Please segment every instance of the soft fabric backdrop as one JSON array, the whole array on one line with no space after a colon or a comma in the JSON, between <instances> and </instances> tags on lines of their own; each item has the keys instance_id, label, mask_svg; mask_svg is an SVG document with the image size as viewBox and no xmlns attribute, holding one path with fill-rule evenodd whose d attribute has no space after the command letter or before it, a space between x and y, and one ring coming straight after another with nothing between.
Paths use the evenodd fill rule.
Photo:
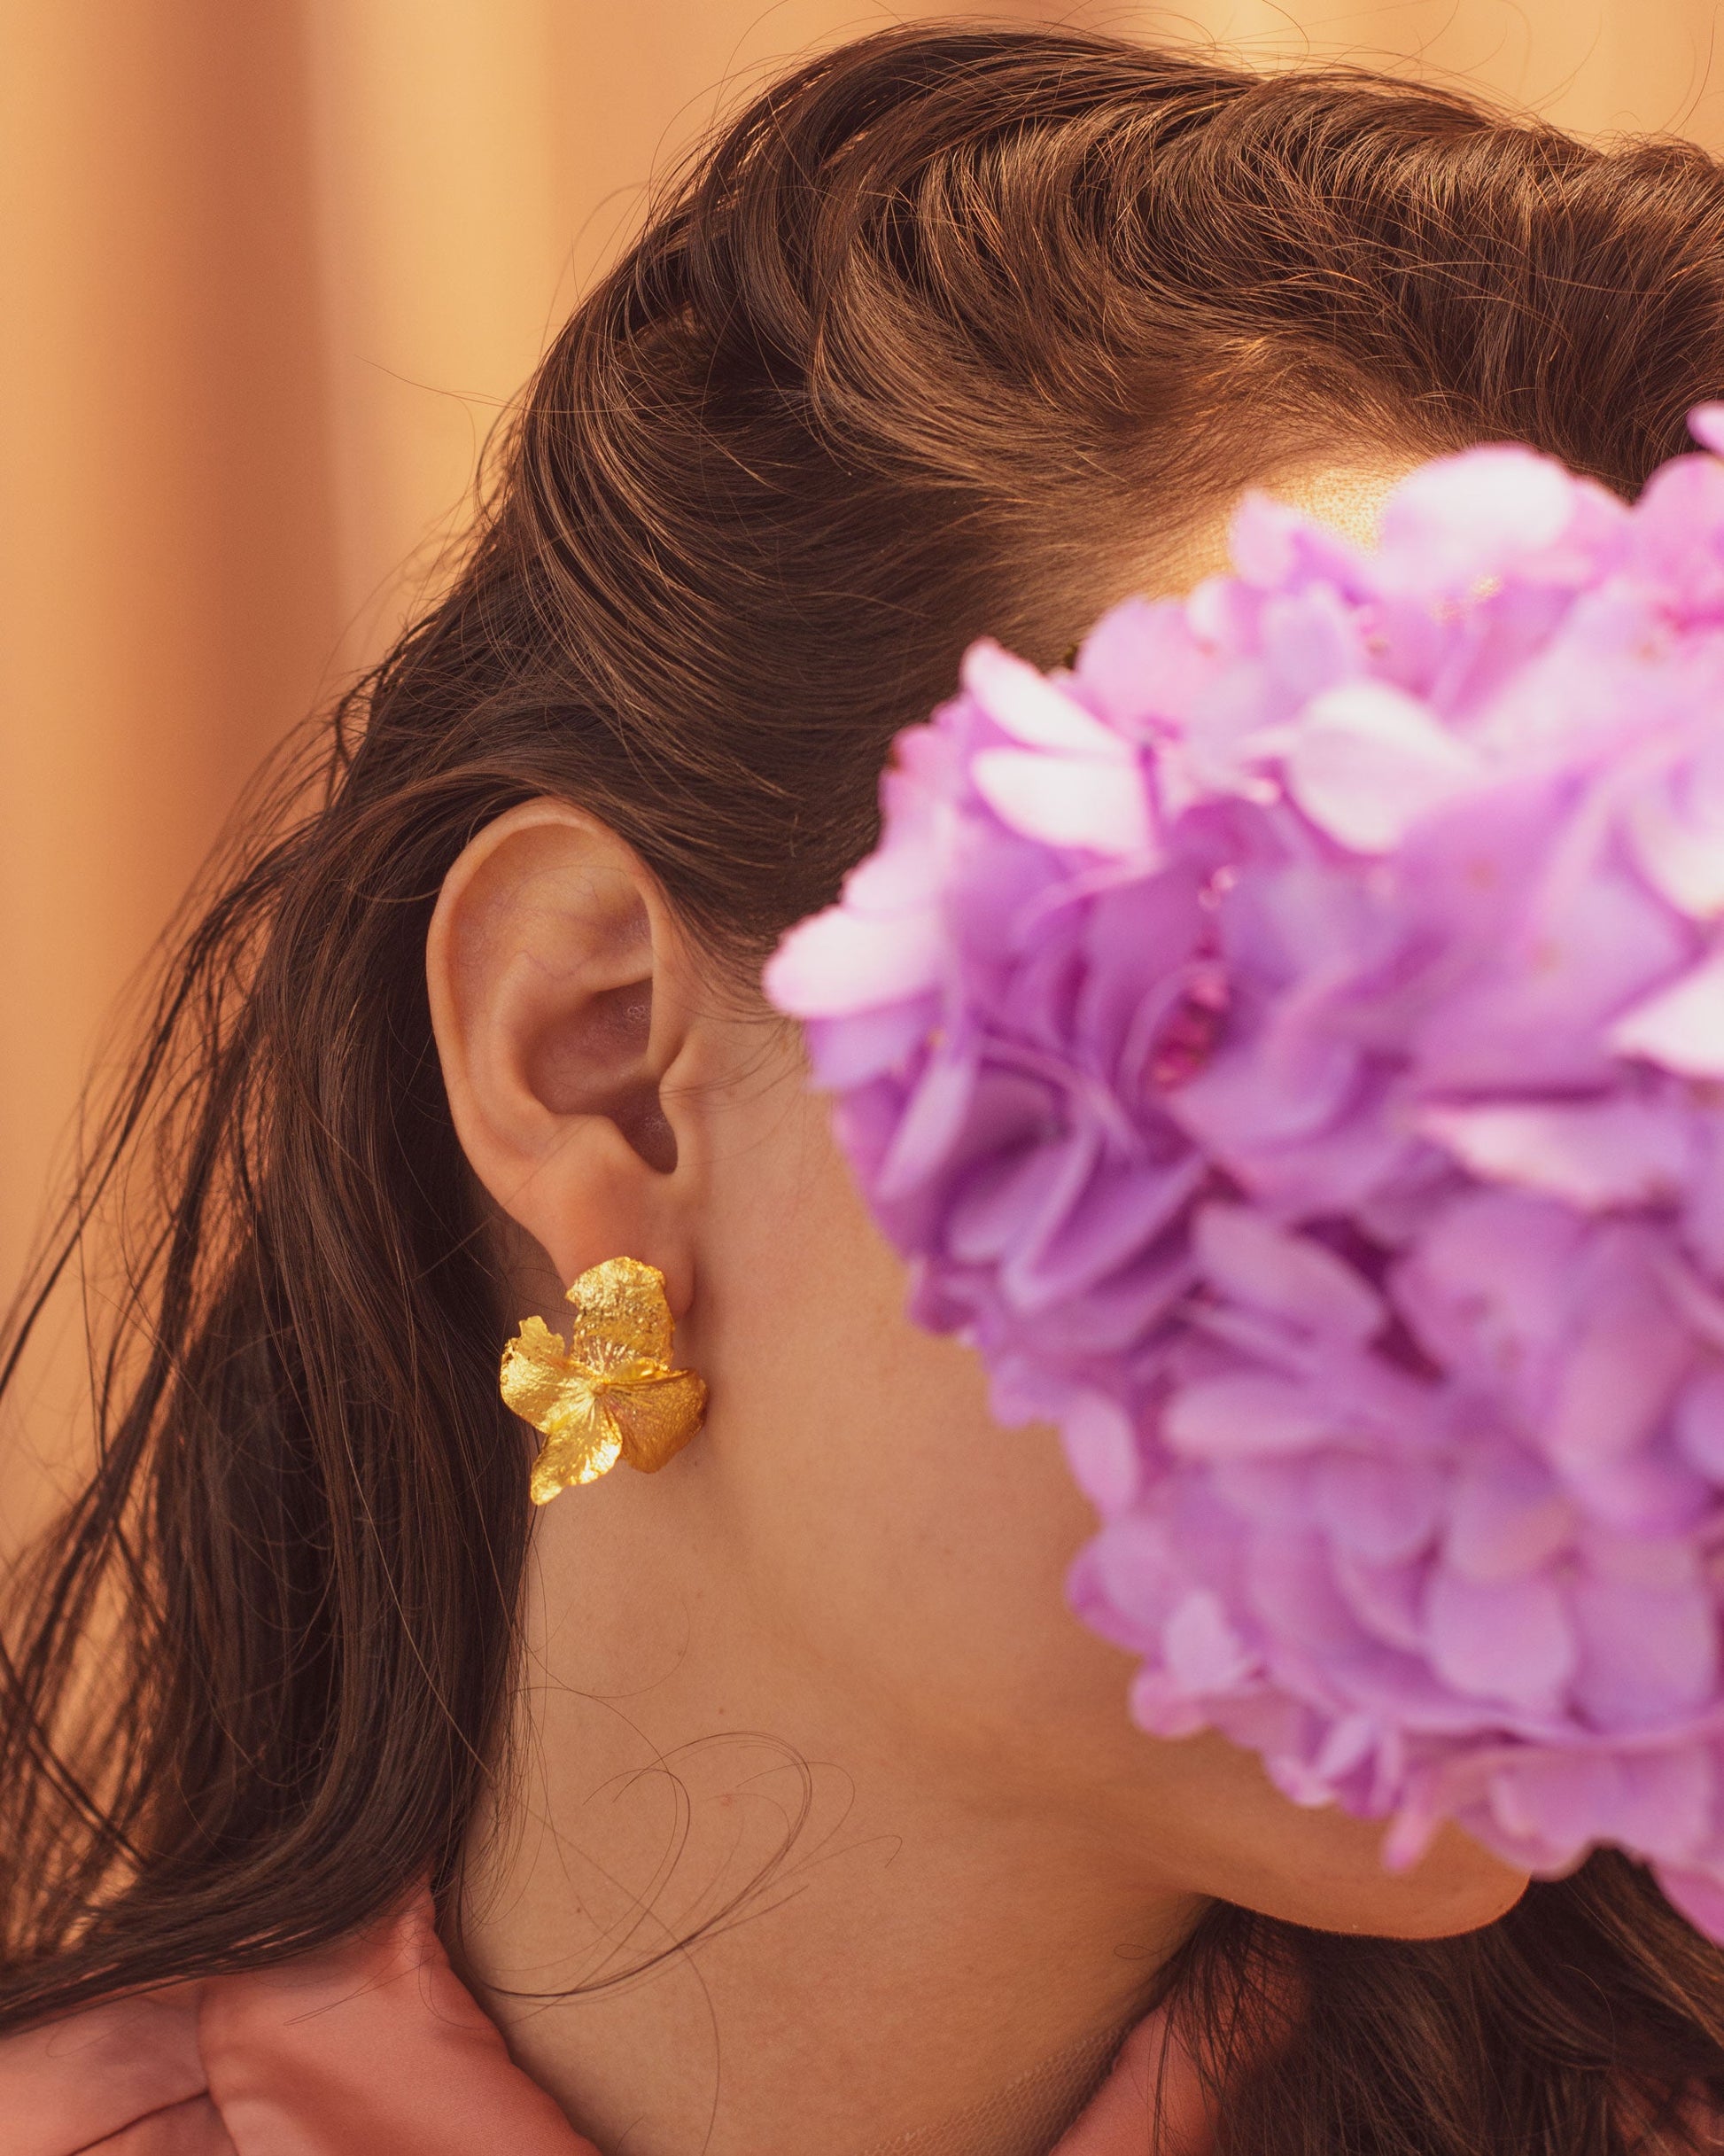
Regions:
<instances>
[{"instance_id":1,"label":"soft fabric backdrop","mask_svg":"<svg viewBox=\"0 0 1724 2156\"><path fill-rule=\"evenodd\" d=\"M774 60L896 18L960 12L825 0L0 0L0 157L5 206L0 238L0 1290L17 1276L93 1043L261 754L388 632L458 516L478 441L578 291L631 227L647 176ZM997 6L991 19L1067 19L1146 37L1217 40L1264 60L1337 53L1481 85L1580 129L1684 131L1724 152L1724 64L1711 66L1715 0L1213 0L1180 8Z\"/></svg>"}]
</instances>

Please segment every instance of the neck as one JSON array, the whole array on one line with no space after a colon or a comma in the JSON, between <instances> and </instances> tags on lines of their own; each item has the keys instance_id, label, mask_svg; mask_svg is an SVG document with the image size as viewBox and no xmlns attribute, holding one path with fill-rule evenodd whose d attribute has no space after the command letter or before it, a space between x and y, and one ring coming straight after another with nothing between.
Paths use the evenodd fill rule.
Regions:
<instances>
[{"instance_id":1,"label":"neck","mask_svg":"<svg viewBox=\"0 0 1724 2156\"><path fill-rule=\"evenodd\" d=\"M861 1701L832 1700L830 1684L785 1688L782 1653L742 1638L725 1653L726 1623L687 1625L668 1655L649 1609L602 1597L550 1620L543 1568L527 1614L530 1670L513 1778L472 1848L456 1950L459 1966L508 2035L516 2058L608 2156L847 2156L893 2148L946 2156L1043 2156L1198 1913L1192 1896L1135 1886L1107 1848L998 1794L956 1788L922 1757L901 1755Z\"/></svg>"},{"instance_id":2,"label":"neck","mask_svg":"<svg viewBox=\"0 0 1724 2156\"><path fill-rule=\"evenodd\" d=\"M968 2105L930 2128L872 2145L865 2156L1044 2156L1084 2109L1113 2063L1120 2043L1111 2031L1102 2038L1091 2037L1029 2069L979 2103Z\"/></svg>"}]
</instances>

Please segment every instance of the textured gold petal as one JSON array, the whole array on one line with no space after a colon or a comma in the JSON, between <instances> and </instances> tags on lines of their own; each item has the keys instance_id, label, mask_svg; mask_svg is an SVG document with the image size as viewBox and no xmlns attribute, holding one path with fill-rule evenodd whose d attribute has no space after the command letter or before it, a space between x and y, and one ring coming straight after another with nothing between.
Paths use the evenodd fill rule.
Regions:
<instances>
[{"instance_id":1,"label":"textured gold petal","mask_svg":"<svg viewBox=\"0 0 1724 2156\"><path fill-rule=\"evenodd\" d=\"M542 1431L563 1395L571 1372L561 1335L552 1332L537 1315L523 1319L518 1334L509 1343L502 1358L500 1383L502 1398L514 1413Z\"/></svg>"},{"instance_id":2,"label":"textured gold petal","mask_svg":"<svg viewBox=\"0 0 1724 2156\"><path fill-rule=\"evenodd\" d=\"M656 1472L680 1451L701 1428L707 1400L706 1383L692 1370L680 1370L624 1384L606 1386L602 1397L606 1409L621 1434L623 1459L631 1466L643 1472Z\"/></svg>"},{"instance_id":3,"label":"textured gold petal","mask_svg":"<svg viewBox=\"0 0 1724 2156\"><path fill-rule=\"evenodd\" d=\"M536 1506L546 1503L565 1488L594 1481L612 1468L623 1453L621 1431L602 1401L583 1384L578 1394L572 1387L551 1418L546 1439L533 1464L530 1493Z\"/></svg>"},{"instance_id":4,"label":"textured gold petal","mask_svg":"<svg viewBox=\"0 0 1724 2156\"><path fill-rule=\"evenodd\" d=\"M576 1312L568 1350L570 1361L595 1374L617 1378L647 1377L664 1369L671 1353L673 1328L662 1273L656 1267L623 1256L584 1272L566 1293Z\"/></svg>"}]
</instances>

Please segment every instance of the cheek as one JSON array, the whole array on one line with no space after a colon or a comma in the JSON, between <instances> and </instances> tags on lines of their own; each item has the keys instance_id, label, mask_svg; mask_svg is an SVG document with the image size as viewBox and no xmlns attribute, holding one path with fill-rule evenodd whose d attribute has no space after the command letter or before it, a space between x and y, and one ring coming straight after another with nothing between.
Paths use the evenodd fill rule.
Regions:
<instances>
[{"instance_id":1,"label":"cheek","mask_svg":"<svg viewBox=\"0 0 1724 2156\"><path fill-rule=\"evenodd\" d=\"M1002 1429L990 1417L980 1362L958 1343L928 1335L905 1318L904 1270L866 1217L822 1123L809 1122L754 1151L726 1213L729 1246L705 1266L714 1438L723 1453L731 1562L748 1587L754 1631L803 1663L807 1692L841 1700L852 1734L860 1716L882 1749L913 1756L961 1801L1047 1816L1111 1850L1121 1880L1211 1895L1311 1927L1421 1938L1487 1924L1518 1900L1526 1880L1450 1829L1411 1873L1387 1874L1378 1858L1381 1825L1295 1806L1273 1788L1255 1757L1210 1734L1175 1744L1145 1737L1127 1716L1132 1660L1082 1628L1066 1605L1065 1574L1096 1523L1048 1428Z\"/></svg>"},{"instance_id":2,"label":"cheek","mask_svg":"<svg viewBox=\"0 0 1724 2156\"><path fill-rule=\"evenodd\" d=\"M947 1745L965 1740L995 1748L1003 1735L1021 1754L1053 1720L1069 1721L1075 1701L1089 1701L1113 1723L1122 1719L1130 1662L1080 1627L1065 1601L1065 1575L1096 1523L1066 1469L1056 1436L1047 1428L1001 1429L989 1417L982 1376L966 1350L916 1333L894 1311L890 1320L849 1333L836 1323L813 1353L783 1360L771 1430L756 1425L757 1458L776 1458L771 1489L759 1491L756 1516L772 1545L760 1586L800 1613L811 1646L901 1715L933 1724Z\"/></svg>"},{"instance_id":3,"label":"cheek","mask_svg":"<svg viewBox=\"0 0 1724 2156\"><path fill-rule=\"evenodd\" d=\"M713 1433L724 1445L733 1518L748 1536L751 1589L776 1637L803 1642L843 1684L873 1697L880 1712L919 1724L945 1746L986 1747L997 1764L1003 1738L1023 1761L1089 1711L1110 1732L1123 1726L1130 1662L1083 1630L1066 1607L1065 1574L1096 1522L1066 1468L1057 1436L1048 1428L1003 1429L990 1419L981 1362L958 1342L928 1335L905 1317L906 1274L858 1200L842 1160L818 1122L756 1150L727 1213L729 1250L709 1261Z\"/></svg>"}]
</instances>

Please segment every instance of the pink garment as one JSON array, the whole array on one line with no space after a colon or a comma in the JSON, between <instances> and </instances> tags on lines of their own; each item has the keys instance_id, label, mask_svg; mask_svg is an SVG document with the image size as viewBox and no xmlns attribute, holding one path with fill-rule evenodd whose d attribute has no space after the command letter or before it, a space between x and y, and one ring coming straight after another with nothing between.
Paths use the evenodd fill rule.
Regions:
<instances>
[{"instance_id":1,"label":"pink garment","mask_svg":"<svg viewBox=\"0 0 1724 2156\"><path fill-rule=\"evenodd\" d=\"M548 2097L509 2058L502 2036L456 1977L433 1930L430 1898L423 1895L397 1917L331 1949L257 1972L193 1981L100 2006L0 2039L0 2148L9 2156L599 2156ZM1154 2020L1136 2030L1096 2100L1060 2144L1056 2156L1145 2156L1162 2045ZM1168 2121L1183 2129L1174 2146L1197 2156L1208 2139L1197 2092L1174 2066Z\"/></svg>"}]
</instances>

